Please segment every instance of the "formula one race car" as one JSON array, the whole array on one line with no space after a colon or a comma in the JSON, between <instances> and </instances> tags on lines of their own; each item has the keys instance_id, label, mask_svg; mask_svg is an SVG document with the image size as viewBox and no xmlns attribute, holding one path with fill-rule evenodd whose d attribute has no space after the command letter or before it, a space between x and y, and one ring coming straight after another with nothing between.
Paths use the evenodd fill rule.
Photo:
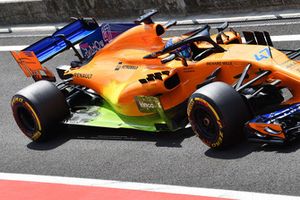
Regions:
<instances>
[{"instance_id":1,"label":"formula one race car","mask_svg":"<svg viewBox=\"0 0 300 200\"><path fill-rule=\"evenodd\" d=\"M224 33L227 23L220 27L216 35L210 35L208 25L182 35L179 40L170 44L168 39L161 38L162 34L176 22L172 21L164 25L154 23L151 18L157 11L153 11L138 18L135 23L107 24L98 25L94 19L79 19L57 31L51 36L41 40L19 52L11 52L26 75L33 77L36 82L19 91L13 97L11 103L14 117L21 130L34 141L41 141L50 137L58 123L74 125L120 128L130 128L148 131L173 131L184 128L190 123L193 130L205 144L213 148L221 148L239 142L245 135L251 140L276 143L283 143L295 139L299 134L299 90L300 64L292 59L300 55L299 50L283 52L272 47L272 42L267 32L244 32L246 43L242 44L240 35L232 29ZM57 67L57 72L62 81L55 83L56 79L52 72L40 64L69 48L73 49L79 60L67 65ZM181 52L188 48L193 53L188 58ZM79 42L81 53L74 47Z\"/></svg>"}]
</instances>

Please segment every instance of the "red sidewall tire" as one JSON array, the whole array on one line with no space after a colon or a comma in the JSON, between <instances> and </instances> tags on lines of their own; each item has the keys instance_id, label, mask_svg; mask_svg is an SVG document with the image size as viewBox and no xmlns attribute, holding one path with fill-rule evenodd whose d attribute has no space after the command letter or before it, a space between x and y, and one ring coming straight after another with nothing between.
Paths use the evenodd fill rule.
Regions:
<instances>
[{"instance_id":1,"label":"red sidewall tire","mask_svg":"<svg viewBox=\"0 0 300 200\"><path fill-rule=\"evenodd\" d=\"M193 130L205 144L212 148L223 148L240 142L246 136L243 132L245 123L252 118L252 114L244 98L228 84L221 82L213 82L199 89L192 94L189 100L187 114Z\"/></svg>"},{"instance_id":2,"label":"red sidewall tire","mask_svg":"<svg viewBox=\"0 0 300 200\"><path fill-rule=\"evenodd\" d=\"M198 97L195 97L190 100L189 104L189 108L188 117L191 124L191 126L195 134L208 146L213 148L217 148L221 146L223 142L223 125L220 117L218 113L214 108L208 101ZM203 121L205 122L199 122L199 118L200 118L206 119L206 123L204 119ZM208 128L203 128L203 125L204 124L210 124L206 127ZM200 124L198 123L204 123Z\"/></svg>"}]
</instances>

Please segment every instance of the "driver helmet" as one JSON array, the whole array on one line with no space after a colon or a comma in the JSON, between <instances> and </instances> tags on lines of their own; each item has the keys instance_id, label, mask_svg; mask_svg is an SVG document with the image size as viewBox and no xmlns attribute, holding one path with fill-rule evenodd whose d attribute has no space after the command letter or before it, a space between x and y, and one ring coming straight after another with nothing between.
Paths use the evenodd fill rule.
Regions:
<instances>
[{"instance_id":1,"label":"driver helmet","mask_svg":"<svg viewBox=\"0 0 300 200\"><path fill-rule=\"evenodd\" d=\"M191 59L192 57L192 52L190 46L191 45L186 44L184 45L183 45L175 50L175 52L180 54L182 56L187 59ZM171 38L166 42L165 47L166 48L176 43L182 41L180 40L184 40L180 37L175 37Z\"/></svg>"}]
</instances>

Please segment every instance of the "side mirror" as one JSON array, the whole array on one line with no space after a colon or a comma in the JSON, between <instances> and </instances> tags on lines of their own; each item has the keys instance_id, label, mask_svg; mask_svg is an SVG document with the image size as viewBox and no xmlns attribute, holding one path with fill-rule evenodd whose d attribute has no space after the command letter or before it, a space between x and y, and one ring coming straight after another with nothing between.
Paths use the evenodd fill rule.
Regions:
<instances>
[{"instance_id":1,"label":"side mirror","mask_svg":"<svg viewBox=\"0 0 300 200\"><path fill-rule=\"evenodd\" d=\"M171 20L169 21L165 24L162 26L166 29L167 29L171 27L172 26L176 25L177 23L177 21L175 20Z\"/></svg>"},{"instance_id":2,"label":"side mirror","mask_svg":"<svg viewBox=\"0 0 300 200\"><path fill-rule=\"evenodd\" d=\"M229 25L228 22L225 22L218 27L217 28L218 32L221 32L225 30L228 26Z\"/></svg>"},{"instance_id":3,"label":"side mirror","mask_svg":"<svg viewBox=\"0 0 300 200\"><path fill-rule=\"evenodd\" d=\"M141 16L133 22L136 24L142 24L140 23L149 24L153 24L153 22L151 18L152 16L158 13L159 12L155 9L154 9L149 12Z\"/></svg>"}]
</instances>

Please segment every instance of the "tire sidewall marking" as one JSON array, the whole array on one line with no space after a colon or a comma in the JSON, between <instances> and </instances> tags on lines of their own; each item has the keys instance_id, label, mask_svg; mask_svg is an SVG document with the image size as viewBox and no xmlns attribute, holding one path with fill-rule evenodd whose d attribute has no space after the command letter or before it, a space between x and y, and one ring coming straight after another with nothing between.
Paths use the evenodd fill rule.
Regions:
<instances>
[{"instance_id":1,"label":"tire sidewall marking","mask_svg":"<svg viewBox=\"0 0 300 200\"><path fill-rule=\"evenodd\" d=\"M29 103L25 101L24 104L25 104L28 109L29 107L29 109L32 113L34 117L36 120L38 126L38 130L41 131L41 124L39 119L33 108L31 107Z\"/></svg>"},{"instance_id":2,"label":"tire sidewall marking","mask_svg":"<svg viewBox=\"0 0 300 200\"><path fill-rule=\"evenodd\" d=\"M192 126L193 129L196 133L207 145L212 147L215 148L221 145L223 141L223 131L222 133L223 126L221 122L220 118L218 114L211 104L207 102L207 101L203 99L198 97L195 97L191 99L187 110L188 118L190 119L190 123L192 121L191 118L192 111L194 107L196 104L200 104L204 106L210 111L211 111L216 120L217 123L219 127L219 133L217 139L216 138L215 142L209 141L206 139L200 136L201 134L195 129L193 125Z\"/></svg>"},{"instance_id":3,"label":"tire sidewall marking","mask_svg":"<svg viewBox=\"0 0 300 200\"><path fill-rule=\"evenodd\" d=\"M27 130L22 126L21 130L26 130L24 131L29 133L28 134L24 133L33 140L35 141L36 140L42 135L41 131L42 129L40 120L34 109L32 107L26 100L25 98L18 96L14 97L13 98L11 103L11 107L12 105L13 109L19 107L23 107L27 109L30 113L34 119L37 126L37 130L36 130L32 133L28 132L28 130Z\"/></svg>"}]
</instances>

